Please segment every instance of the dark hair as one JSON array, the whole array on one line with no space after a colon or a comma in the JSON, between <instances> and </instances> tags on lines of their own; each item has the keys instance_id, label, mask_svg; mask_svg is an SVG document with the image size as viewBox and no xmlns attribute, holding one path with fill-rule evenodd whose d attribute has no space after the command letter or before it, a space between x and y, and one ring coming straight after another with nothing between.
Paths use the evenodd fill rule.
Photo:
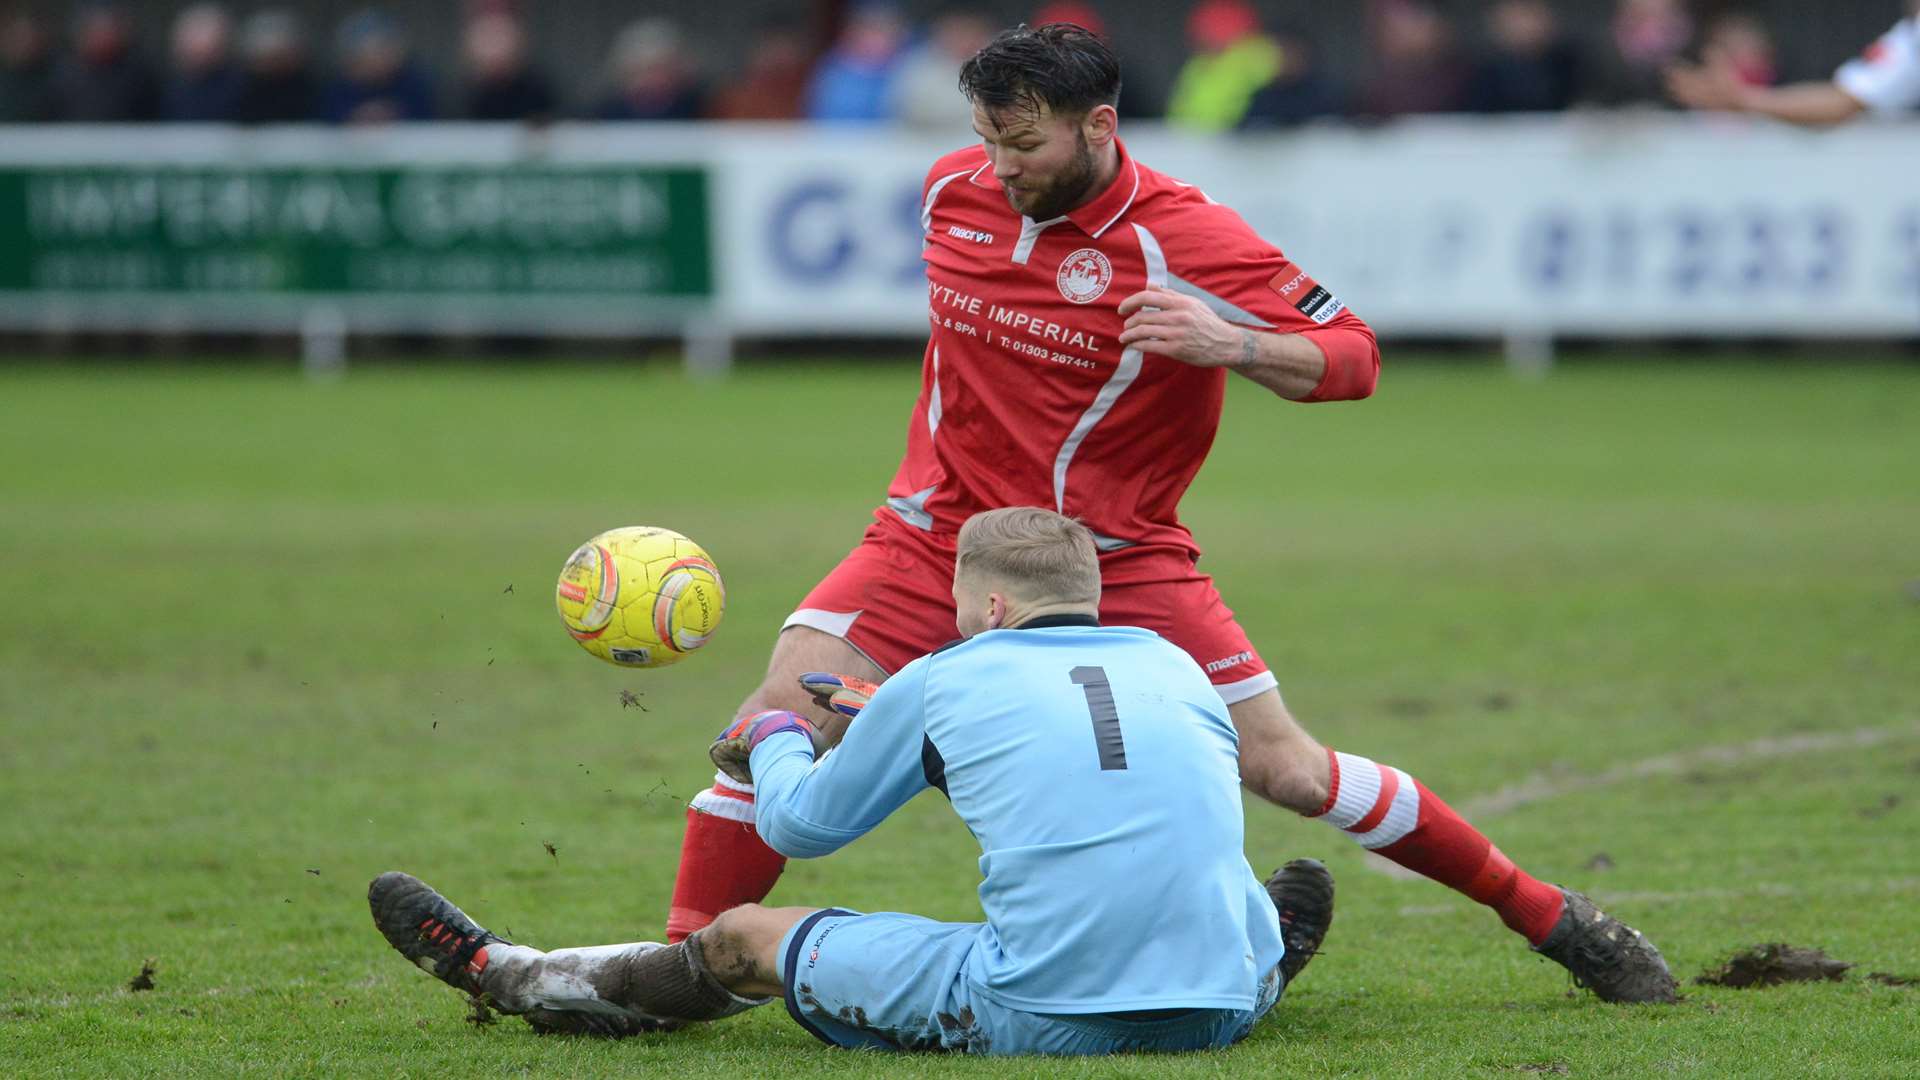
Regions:
<instances>
[{"instance_id":1,"label":"dark hair","mask_svg":"<svg viewBox=\"0 0 1920 1080\"><path fill-rule=\"evenodd\" d=\"M1022 24L1001 32L960 67L959 87L967 97L993 117L1008 109L1037 113L1042 105L1058 115L1084 115L1098 105L1116 105L1121 86L1118 58L1104 40L1091 31L1074 23L1054 22L1036 28Z\"/></svg>"}]
</instances>

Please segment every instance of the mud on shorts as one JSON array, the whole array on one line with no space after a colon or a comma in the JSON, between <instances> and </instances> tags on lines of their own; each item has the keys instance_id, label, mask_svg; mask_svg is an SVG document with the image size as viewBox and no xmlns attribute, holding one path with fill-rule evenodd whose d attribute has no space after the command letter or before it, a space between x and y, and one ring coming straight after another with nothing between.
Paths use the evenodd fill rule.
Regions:
<instances>
[{"instance_id":1,"label":"mud on shorts","mask_svg":"<svg viewBox=\"0 0 1920 1080\"><path fill-rule=\"evenodd\" d=\"M1092 1055L1131 1051L1182 1051L1225 1047L1241 1040L1277 1001L1283 988L1276 968L1261 982L1253 1009L1196 1009L1157 1019L1140 1019L1110 1014L1047 1014L1011 1008L976 990L964 975L967 958L979 938L982 923L946 923L900 913L861 914L840 909L822 909L799 921L783 938L779 951L787 1011L802 1027L829 1045L857 1049L963 1052L973 1054Z\"/></svg>"},{"instance_id":2,"label":"mud on shorts","mask_svg":"<svg viewBox=\"0 0 1920 1080\"><path fill-rule=\"evenodd\" d=\"M805 626L845 640L889 675L957 636L951 588L955 559L951 542L882 514L867 529L862 541L803 600L781 627ZM1144 545L1101 554L1103 624L1137 626L1154 631L1184 650L1200 664L1225 702L1230 705L1277 687L1277 682L1218 593L1210 576L1199 572L1185 549Z\"/></svg>"}]
</instances>

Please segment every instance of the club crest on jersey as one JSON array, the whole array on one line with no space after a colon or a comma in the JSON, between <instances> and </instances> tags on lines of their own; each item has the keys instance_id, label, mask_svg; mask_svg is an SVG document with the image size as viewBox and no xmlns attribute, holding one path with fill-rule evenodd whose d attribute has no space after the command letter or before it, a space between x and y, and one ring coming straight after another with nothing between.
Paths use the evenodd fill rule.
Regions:
<instances>
[{"instance_id":1,"label":"club crest on jersey","mask_svg":"<svg viewBox=\"0 0 1920 1080\"><path fill-rule=\"evenodd\" d=\"M1110 261L1102 252L1091 248L1082 248L1071 253L1061 262L1056 278L1059 290L1063 297L1076 304L1090 303L1104 294L1111 282L1113 273Z\"/></svg>"}]
</instances>

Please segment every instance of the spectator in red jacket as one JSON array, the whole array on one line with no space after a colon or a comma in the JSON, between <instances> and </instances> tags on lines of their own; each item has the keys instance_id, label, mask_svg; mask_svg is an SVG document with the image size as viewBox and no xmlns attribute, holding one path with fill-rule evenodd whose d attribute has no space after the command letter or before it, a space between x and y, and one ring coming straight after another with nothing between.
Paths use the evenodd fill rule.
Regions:
<instances>
[{"instance_id":1,"label":"spectator in red jacket","mask_svg":"<svg viewBox=\"0 0 1920 1080\"><path fill-rule=\"evenodd\" d=\"M800 119L815 50L807 35L796 26L773 24L761 28L749 52L744 70L717 93L709 111L711 118L726 120L786 121Z\"/></svg>"},{"instance_id":2,"label":"spectator in red jacket","mask_svg":"<svg viewBox=\"0 0 1920 1080\"><path fill-rule=\"evenodd\" d=\"M124 9L116 5L98 4L84 8L75 19L75 52L57 67L53 82L56 119L69 122L122 122L152 120L157 116L158 84L150 68L134 49L131 22Z\"/></svg>"}]
</instances>

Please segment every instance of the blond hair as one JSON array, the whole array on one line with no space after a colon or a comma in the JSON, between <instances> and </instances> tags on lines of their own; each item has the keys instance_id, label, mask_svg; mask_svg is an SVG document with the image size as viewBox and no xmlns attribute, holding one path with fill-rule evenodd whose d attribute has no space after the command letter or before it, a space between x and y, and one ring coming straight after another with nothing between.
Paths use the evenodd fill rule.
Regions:
<instances>
[{"instance_id":1,"label":"blond hair","mask_svg":"<svg viewBox=\"0 0 1920 1080\"><path fill-rule=\"evenodd\" d=\"M1098 605L1101 588L1097 551L1092 533L1081 523L1049 510L1035 507L1009 507L980 512L966 521L957 535L956 576L1003 587L1027 603Z\"/></svg>"}]
</instances>

